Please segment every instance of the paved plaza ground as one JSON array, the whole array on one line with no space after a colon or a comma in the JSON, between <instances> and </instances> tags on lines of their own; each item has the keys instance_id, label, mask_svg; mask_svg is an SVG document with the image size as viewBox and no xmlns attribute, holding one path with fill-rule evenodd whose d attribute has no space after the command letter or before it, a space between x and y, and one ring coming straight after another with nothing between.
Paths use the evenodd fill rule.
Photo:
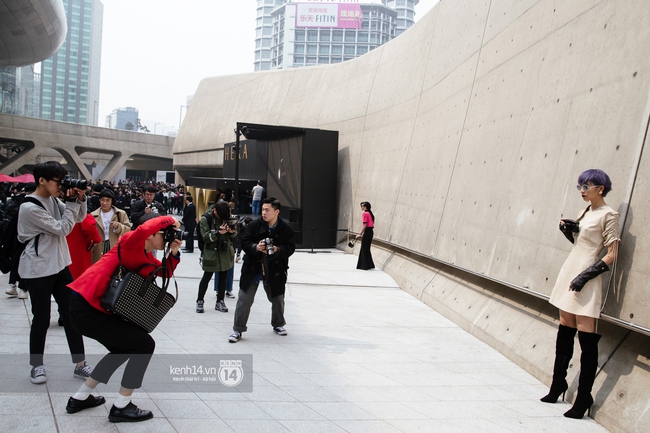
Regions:
<instances>
[{"instance_id":1,"label":"paved plaza ground","mask_svg":"<svg viewBox=\"0 0 650 433\"><path fill-rule=\"evenodd\" d=\"M132 400L142 408L153 410L154 420L130 424L111 424L106 417L118 390L121 374L96 390L107 399L106 405L71 415L64 410L68 398L83 382L72 377L72 368L50 368L46 385L34 385L29 382L28 343L30 316L30 300L0 299L0 356L6 359L1 379L15 388L0 390L0 423L2 431L23 432L274 432L370 432L374 433L403 432L603 432L608 431L591 419L573 420L562 417L570 403L545 404L537 400L547 392L547 387L508 359L397 287L396 283L381 270L356 271L356 256L333 250L312 254L298 250L291 259L286 297L287 337L274 334L270 325L270 304L259 289L246 333L238 344L229 343L236 300L226 299L229 313L214 311L215 295L210 285L204 315L194 312L200 273L198 248L194 254L183 254L176 276L180 291L179 301L152 335L157 342L156 355L213 355L250 354L253 360L252 392L151 392L137 389ZM51 326L48 335L45 360L68 354L63 328L56 325L56 305L53 301ZM88 359L97 359L107 351L94 340L85 339ZM0 287L7 288L7 275L0 277ZM236 265L236 280L241 269Z\"/></svg>"}]
</instances>

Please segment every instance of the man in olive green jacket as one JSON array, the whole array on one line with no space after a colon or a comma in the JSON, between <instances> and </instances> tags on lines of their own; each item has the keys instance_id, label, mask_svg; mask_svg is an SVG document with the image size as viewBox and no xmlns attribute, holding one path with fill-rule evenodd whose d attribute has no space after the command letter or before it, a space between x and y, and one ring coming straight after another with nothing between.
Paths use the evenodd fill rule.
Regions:
<instances>
[{"instance_id":1,"label":"man in olive green jacket","mask_svg":"<svg viewBox=\"0 0 650 433\"><path fill-rule=\"evenodd\" d=\"M229 311L224 302L228 271L234 264L234 249L231 240L237 235L236 226L227 224L230 217L230 206L225 202L221 201L212 206L208 210L201 218L199 225L199 235L203 240L202 268L204 273L199 285L196 309L197 313L204 313L204 297L210 280L215 272L219 272L219 280L215 310L223 312Z\"/></svg>"}]
</instances>

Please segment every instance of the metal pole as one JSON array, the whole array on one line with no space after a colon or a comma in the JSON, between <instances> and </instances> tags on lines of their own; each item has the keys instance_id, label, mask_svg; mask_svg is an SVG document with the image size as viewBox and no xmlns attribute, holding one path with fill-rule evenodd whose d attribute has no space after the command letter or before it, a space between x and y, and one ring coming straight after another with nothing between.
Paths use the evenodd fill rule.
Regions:
<instances>
[{"instance_id":1,"label":"metal pole","mask_svg":"<svg viewBox=\"0 0 650 433\"><path fill-rule=\"evenodd\" d=\"M239 124L238 122L235 131L236 135L235 150L235 178L234 193L235 207L235 211L239 214L239 170L239 159L240 137L241 133Z\"/></svg>"}]
</instances>

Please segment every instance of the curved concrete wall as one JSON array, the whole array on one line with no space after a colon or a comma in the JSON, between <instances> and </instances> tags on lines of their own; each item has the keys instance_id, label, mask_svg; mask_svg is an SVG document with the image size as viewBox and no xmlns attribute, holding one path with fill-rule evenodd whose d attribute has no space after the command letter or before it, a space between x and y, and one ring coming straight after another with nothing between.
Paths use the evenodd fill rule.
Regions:
<instances>
[{"instance_id":1,"label":"curved concrete wall","mask_svg":"<svg viewBox=\"0 0 650 433\"><path fill-rule=\"evenodd\" d=\"M386 249L377 249L378 263L407 290L495 346L546 381L550 376L557 311L545 302L422 258L431 257L512 285L523 286L548 295L570 247L556 227L560 216L574 217L584 205L575 189L578 174L589 167L605 168L615 184L607 203L621 212L623 245L616 278L617 291L610 294L605 313L650 329L650 298L643 282L648 279L650 238L644 226L648 197L648 154L643 152L649 118L650 60L646 53L650 38L650 1L583 0L575 3L544 0L444 0L401 37L355 60L336 65L205 79L201 82L174 145L174 165L220 164L222 156L217 148L234 140L233 128L238 121L339 130L339 227L361 228L358 202L371 201L377 219L376 238ZM640 399L649 385L647 337L606 324L601 326L603 338L596 418L614 430L647 430L650 420ZM629 419L617 417L623 404ZM391 245L415 251L413 256ZM620 377L634 376L629 383Z\"/></svg>"}]
</instances>

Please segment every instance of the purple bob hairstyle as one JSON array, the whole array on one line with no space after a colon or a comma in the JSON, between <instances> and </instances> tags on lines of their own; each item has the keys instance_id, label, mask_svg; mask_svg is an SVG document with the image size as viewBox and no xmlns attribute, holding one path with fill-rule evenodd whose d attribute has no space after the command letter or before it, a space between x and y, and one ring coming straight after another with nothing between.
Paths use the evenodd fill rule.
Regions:
<instances>
[{"instance_id":1,"label":"purple bob hairstyle","mask_svg":"<svg viewBox=\"0 0 650 433\"><path fill-rule=\"evenodd\" d=\"M578 182L581 185L586 184L590 182L594 185L602 185L604 188L602 196L605 197L612 188L612 184L610 179L608 175L603 171L599 169L590 169L583 172L579 175Z\"/></svg>"}]
</instances>

